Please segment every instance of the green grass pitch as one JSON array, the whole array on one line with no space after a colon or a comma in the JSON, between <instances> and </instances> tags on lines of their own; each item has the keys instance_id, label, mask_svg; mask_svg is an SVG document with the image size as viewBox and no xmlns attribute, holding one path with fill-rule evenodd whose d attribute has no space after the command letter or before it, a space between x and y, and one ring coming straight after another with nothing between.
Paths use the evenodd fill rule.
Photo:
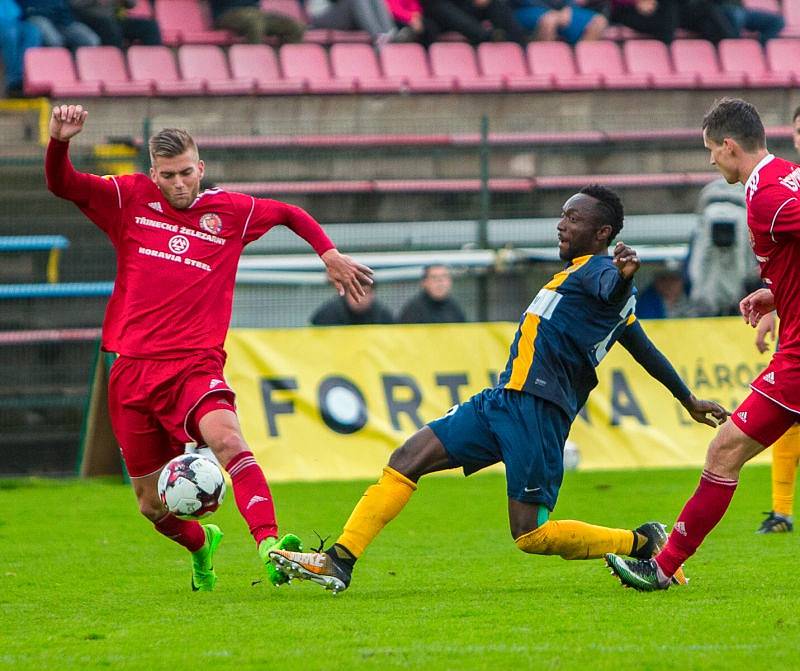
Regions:
<instances>
[{"instance_id":1,"label":"green grass pitch","mask_svg":"<svg viewBox=\"0 0 800 671\"><path fill-rule=\"evenodd\" d=\"M790 669L800 667L798 534L758 536L753 533L769 503L769 469L754 466L746 470L730 512L687 567L690 586L646 595L622 589L599 560L569 563L558 558L525 556L514 547L507 529L504 479L499 475L425 479L405 511L380 536L357 567L351 589L336 597L309 583L274 588L262 582L257 554L231 497L213 519L227 532L216 561L220 580L214 593L192 593L189 588L189 560L184 551L157 535L136 511L130 488L115 482L0 481L0 669L115 669L137 670L224 669L577 669ZM700 469L567 474L556 515L629 528L652 518L671 522L696 484ZM336 535L366 482L273 485L282 526L311 542L314 532Z\"/></svg>"}]
</instances>

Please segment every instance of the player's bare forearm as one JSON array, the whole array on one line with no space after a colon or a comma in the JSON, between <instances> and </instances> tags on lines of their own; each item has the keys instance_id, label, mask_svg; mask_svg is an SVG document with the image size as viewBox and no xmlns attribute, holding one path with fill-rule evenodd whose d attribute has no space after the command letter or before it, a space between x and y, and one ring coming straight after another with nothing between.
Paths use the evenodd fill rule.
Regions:
<instances>
[{"instance_id":1,"label":"player's bare forearm","mask_svg":"<svg viewBox=\"0 0 800 671\"><path fill-rule=\"evenodd\" d=\"M325 265L329 277L340 296L348 295L357 301L366 293L363 287L373 283L373 270L367 266L359 263L348 256L342 254L334 247L323 253L321 257Z\"/></svg>"}]
</instances>

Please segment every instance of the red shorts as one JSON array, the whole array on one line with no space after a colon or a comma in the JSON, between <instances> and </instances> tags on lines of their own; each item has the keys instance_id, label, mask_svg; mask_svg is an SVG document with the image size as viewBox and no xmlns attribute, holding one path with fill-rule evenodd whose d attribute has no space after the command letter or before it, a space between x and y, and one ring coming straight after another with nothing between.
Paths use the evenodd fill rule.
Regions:
<instances>
[{"instance_id":1,"label":"red shorts","mask_svg":"<svg viewBox=\"0 0 800 671\"><path fill-rule=\"evenodd\" d=\"M752 391L732 414L731 419L744 433L766 447L772 444L800 419L800 360L777 352L768 366L751 384Z\"/></svg>"},{"instance_id":2,"label":"red shorts","mask_svg":"<svg viewBox=\"0 0 800 671\"><path fill-rule=\"evenodd\" d=\"M185 358L166 360L139 359L120 356L112 366L109 383L109 406L111 423L130 477L141 477L158 471L173 457L183 453L187 442L202 442L198 427L200 419L211 410L223 408L235 411L235 394L224 379L223 372L225 353L220 350L208 350Z\"/></svg>"}]
</instances>

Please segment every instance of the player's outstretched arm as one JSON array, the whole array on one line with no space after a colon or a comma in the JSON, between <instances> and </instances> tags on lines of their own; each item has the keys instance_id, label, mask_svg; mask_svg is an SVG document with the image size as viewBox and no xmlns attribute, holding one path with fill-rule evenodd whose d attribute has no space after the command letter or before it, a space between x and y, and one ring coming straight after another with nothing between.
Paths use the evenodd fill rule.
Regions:
<instances>
[{"instance_id":1,"label":"player's outstretched arm","mask_svg":"<svg viewBox=\"0 0 800 671\"><path fill-rule=\"evenodd\" d=\"M359 263L350 257L341 254L335 247L322 254L321 258L325 264L328 276L340 296L348 295L358 302L365 293L364 286L373 284L373 270L367 266Z\"/></svg>"},{"instance_id":2,"label":"player's outstretched arm","mask_svg":"<svg viewBox=\"0 0 800 671\"><path fill-rule=\"evenodd\" d=\"M777 318L775 310L763 316L756 327L756 337L755 344L758 351L763 354L770 348L770 344L767 339L767 335L771 340L772 344L775 344L777 336Z\"/></svg>"},{"instance_id":3,"label":"player's outstretched arm","mask_svg":"<svg viewBox=\"0 0 800 671\"><path fill-rule=\"evenodd\" d=\"M655 379L665 386L682 405L696 422L705 424L712 427L716 427L723 422L730 414L720 405L712 401L697 399L691 392L667 358L658 349L647 336L640 324L637 321L627 327L619 341L629 352L638 363Z\"/></svg>"},{"instance_id":4,"label":"player's outstretched arm","mask_svg":"<svg viewBox=\"0 0 800 671\"><path fill-rule=\"evenodd\" d=\"M740 301L739 308L742 315L746 323L749 323L752 327L756 327L761 319L766 315L775 310L774 296L771 290L767 288L761 288L750 294Z\"/></svg>"}]
</instances>

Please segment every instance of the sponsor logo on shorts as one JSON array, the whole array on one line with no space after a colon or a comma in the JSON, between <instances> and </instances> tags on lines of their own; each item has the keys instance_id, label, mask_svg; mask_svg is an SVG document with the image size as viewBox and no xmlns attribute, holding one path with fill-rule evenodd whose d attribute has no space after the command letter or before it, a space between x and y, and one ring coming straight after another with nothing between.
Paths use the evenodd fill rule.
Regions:
<instances>
[{"instance_id":1,"label":"sponsor logo on shorts","mask_svg":"<svg viewBox=\"0 0 800 671\"><path fill-rule=\"evenodd\" d=\"M148 203L148 207L160 213L163 213L163 211L161 203L157 201L152 202Z\"/></svg>"},{"instance_id":2,"label":"sponsor logo on shorts","mask_svg":"<svg viewBox=\"0 0 800 671\"><path fill-rule=\"evenodd\" d=\"M764 375L762 379L766 382L773 385L775 384L775 375L774 371L771 371Z\"/></svg>"},{"instance_id":3,"label":"sponsor logo on shorts","mask_svg":"<svg viewBox=\"0 0 800 671\"><path fill-rule=\"evenodd\" d=\"M168 244L169 248L173 253L178 254L183 254L188 250L189 246L189 241L185 236L181 235L176 235L169 239Z\"/></svg>"},{"instance_id":4,"label":"sponsor logo on shorts","mask_svg":"<svg viewBox=\"0 0 800 671\"><path fill-rule=\"evenodd\" d=\"M747 423L747 414L748 414L745 410L740 412L736 414L743 423Z\"/></svg>"},{"instance_id":5,"label":"sponsor logo on shorts","mask_svg":"<svg viewBox=\"0 0 800 671\"><path fill-rule=\"evenodd\" d=\"M218 235L222 230L222 222L220 216L214 213L206 213L199 219L199 224L202 229L213 235Z\"/></svg>"},{"instance_id":6,"label":"sponsor logo on shorts","mask_svg":"<svg viewBox=\"0 0 800 671\"><path fill-rule=\"evenodd\" d=\"M673 530L682 535L685 536L687 535L685 524L683 521L679 521L674 524Z\"/></svg>"},{"instance_id":7,"label":"sponsor logo on shorts","mask_svg":"<svg viewBox=\"0 0 800 671\"><path fill-rule=\"evenodd\" d=\"M537 487L531 488L525 487L524 490L525 493L530 493L537 492L541 490L541 487Z\"/></svg>"}]
</instances>

